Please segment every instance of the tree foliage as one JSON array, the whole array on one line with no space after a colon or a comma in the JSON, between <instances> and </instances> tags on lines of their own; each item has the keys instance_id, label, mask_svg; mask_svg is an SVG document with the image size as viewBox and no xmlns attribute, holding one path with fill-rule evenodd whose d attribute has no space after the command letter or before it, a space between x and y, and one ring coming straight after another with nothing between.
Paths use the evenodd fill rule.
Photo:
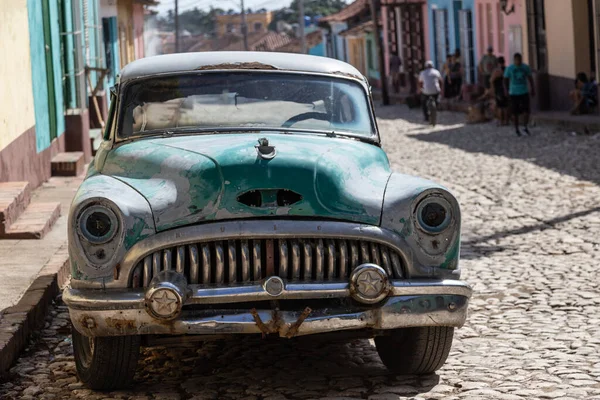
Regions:
<instances>
[{"instance_id":1,"label":"tree foliage","mask_svg":"<svg viewBox=\"0 0 600 400\"><path fill-rule=\"evenodd\" d=\"M208 11L196 8L184 11L179 14L179 19L180 31L188 30L192 35L205 34L212 34L216 31L215 20L216 16L222 14L234 14L239 11L231 9L226 10L219 8L212 8ZM313 18L316 17L329 15L337 12L347 5L345 0L305 0L305 16ZM298 7L298 0L293 0L289 7L285 7L274 11L274 23L268 28L275 29L276 21L282 21L291 24L297 23L299 18ZM158 15L157 20L158 28L162 30L169 31L174 30L174 10L169 10L166 15ZM267 10L261 9L254 12L263 12ZM248 13L253 11L249 8Z\"/></svg>"}]
</instances>

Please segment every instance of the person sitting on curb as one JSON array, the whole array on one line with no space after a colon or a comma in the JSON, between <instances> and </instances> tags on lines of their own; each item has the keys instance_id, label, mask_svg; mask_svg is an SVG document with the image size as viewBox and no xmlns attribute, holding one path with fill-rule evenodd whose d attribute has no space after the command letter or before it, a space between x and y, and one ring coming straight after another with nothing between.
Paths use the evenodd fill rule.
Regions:
<instances>
[{"instance_id":1,"label":"person sitting on curb","mask_svg":"<svg viewBox=\"0 0 600 400\"><path fill-rule=\"evenodd\" d=\"M596 83L589 80L586 74L581 72L576 75L575 88L568 94L573 103L573 106L571 110L572 115L590 114L592 108L598 106L598 99L597 94L598 88Z\"/></svg>"}]
</instances>

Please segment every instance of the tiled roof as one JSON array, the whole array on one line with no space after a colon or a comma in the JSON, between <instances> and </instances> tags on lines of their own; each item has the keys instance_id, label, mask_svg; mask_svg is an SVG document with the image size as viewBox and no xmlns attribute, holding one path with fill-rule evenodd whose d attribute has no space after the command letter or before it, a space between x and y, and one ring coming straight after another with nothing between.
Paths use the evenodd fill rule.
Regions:
<instances>
[{"instance_id":1,"label":"tiled roof","mask_svg":"<svg viewBox=\"0 0 600 400\"><path fill-rule=\"evenodd\" d=\"M341 10L337 13L326 16L320 19L319 22L341 22L356 16L361 13L364 9L369 7L369 0L357 0L352 3Z\"/></svg>"},{"instance_id":2,"label":"tiled roof","mask_svg":"<svg viewBox=\"0 0 600 400\"><path fill-rule=\"evenodd\" d=\"M287 44L292 40L288 35L270 31L268 32L252 33L248 35L248 46L250 51L275 51L279 48ZM229 51L243 51L243 40L233 43L228 46L218 50Z\"/></svg>"},{"instance_id":3,"label":"tiled roof","mask_svg":"<svg viewBox=\"0 0 600 400\"><path fill-rule=\"evenodd\" d=\"M278 48L277 51L282 52L297 53L301 53L301 41L299 38L295 38L287 44L282 47ZM322 39L322 34L321 30L316 30L306 35L306 47L309 48L313 47L321 43Z\"/></svg>"},{"instance_id":4,"label":"tiled roof","mask_svg":"<svg viewBox=\"0 0 600 400\"><path fill-rule=\"evenodd\" d=\"M374 30L374 25L372 19L371 21L367 21L360 24L349 29L347 29L339 33L340 36L354 36L362 34L362 33L371 32Z\"/></svg>"},{"instance_id":5,"label":"tiled roof","mask_svg":"<svg viewBox=\"0 0 600 400\"><path fill-rule=\"evenodd\" d=\"M187 51L188 52L217 51L225 48L235 43L242 43L242 36L233 34L229 34L218 38L203 38L189 48Z\"/></svg>"}]
</instances>

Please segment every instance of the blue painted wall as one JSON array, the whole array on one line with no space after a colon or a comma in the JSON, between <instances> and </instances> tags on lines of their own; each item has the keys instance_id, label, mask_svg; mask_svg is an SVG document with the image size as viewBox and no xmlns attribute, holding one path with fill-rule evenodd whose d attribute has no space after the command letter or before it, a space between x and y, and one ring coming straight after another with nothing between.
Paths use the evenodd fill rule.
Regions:
<instances>
[{"instance_id":1,"label":"blue painted wall","mask_svg":"<svg viewBox=\"0 0 600 400\"><path fill-rule=\"evenodd\" d=\"M448 20L448 33L449 49L452 54L459 46L459 29L458 14L455 10L455 4L461 4L460 9L468 9L472 12L474 57L476 62L478 60L477 47L476 22L475 7L475 0L464 0L460 1L452 0L427 0L428 16L427 14L430 45L430 49L429 60L435 60L435 38L432 9L443 9L447 10ZM441 64L436 67L441 68Z\"/></svg>"},{"instance_id":2,"label":"blue painted wall","mask_svg":"<svg viewBox=\"0 0 600 400\"><path fill-rule=\"evenodd\" d=\"M308 50L308 54L318 56L325 56L325 46L323 42L322 42L317 45L312 47Z\"/></svg>"},{"instance_id":3,"label":"blue painted wall","mask_svg":"<svg viewBox=\"0 0 600 400\"><path fill-rule=\"evenodd\" d=\"M378 55L376 51L376 44L375 37L373 33L366 33L366 39L365 52L367 53L365 58L366 62L367 73L367 77L372 79L379 80L380 76L378 64ZM371 59L372 66L369 65L369 59ZM371 50L369 55L369 49Z\"/></svg>"},{"instance_id":4,"label":"blue painted wall","mask_svg":"<svg viewBox=\"0 0 600 400\"><path fill-rule=\"evenodd\" d=\"M48 81L45 55L46 51L46 44L44 40L44 20L41 0L27 0L30 42L31 64L32 81L34 104L34 112L36 124L36 147L38 153L49 147L51 143L51 131L49 113L49 102L53 101L56 105L56 119L57 123L55 135L59 136L65 131L62 84L62 71L60 59L60 51L61 51L57 0L49 0L51 39L52 58L54 67L54 73L52 81ZM55 94L53 99L49 99L49 84L55 84Z\"/></svg>"},{"instance_id":5,"label":"blue painted wall","mask_svg":"<svg viewBox=\"0 0 600 400\"><path fill-rule=\"evenodd\" d=\"M63 84L62 85L63 72L61 62L61 42L59 20L59 9L57 0L49 0L50 21L51 33L51 37L52 61L54 69L54 75L53 73L55 92L54 100L56 107L56 131L55 133L57 137L63 134L65 130L65 126L64 113L65 109L64 105Z\"/></svg>"},{"instance_id":6,"label":"blue painted wall","mask_svg":"<svg viewBox=\"0 0 600 400\"><path fill-rule=\"evenodd\" d=\"M34 100L34 110L36 126L36 142L37 152L41 152L50 146L50 122L48 112L48 85L46 72L45 51L42 9L41 1L37 0L27 0L30 41L31 66L33 94Z\"/></svg>"}]
</instances>

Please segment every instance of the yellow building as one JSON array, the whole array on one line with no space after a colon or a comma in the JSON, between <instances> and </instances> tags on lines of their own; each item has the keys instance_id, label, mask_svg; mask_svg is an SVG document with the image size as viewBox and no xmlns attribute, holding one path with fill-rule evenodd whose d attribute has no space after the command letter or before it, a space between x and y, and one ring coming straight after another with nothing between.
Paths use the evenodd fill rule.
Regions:
<instances>
[{"instance_id":1,"label":"yellow building","mask_svg":"<svg viewBox=\"0 0 600 400\"><path fill-rule=\"evenodd\" d=\"M227 14L223 14L216 17L217 32L219 36L223 36L228 33L236 33L241 34L242 32L241 25L242 27L242 21L241 14L235 14L231 15ZM257 32L266 32L270 24L273 20L273 12L269 11L264 13L258 13L246 14L246 22L248 29L248 33Z\"/></svg>"}]
</instances>

